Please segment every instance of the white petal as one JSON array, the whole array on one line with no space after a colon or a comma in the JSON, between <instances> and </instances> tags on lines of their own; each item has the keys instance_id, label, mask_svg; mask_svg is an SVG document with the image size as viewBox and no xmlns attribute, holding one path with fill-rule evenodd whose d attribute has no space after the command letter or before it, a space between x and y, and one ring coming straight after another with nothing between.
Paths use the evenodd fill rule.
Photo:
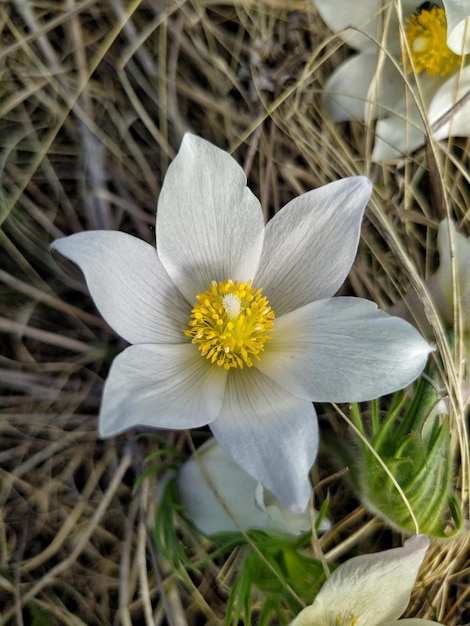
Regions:
<instances>
[{"instance_id":1,"label":"white petal","mask_svg":"<svg viewBox=\"0 0 470 626\"><path fill-rule=\"evenodd\" d=\"M422 120L423 114L436 91L442 83L442 78L424 75L419 79L419 89L411 77L405 78L395 62L389 58L378 60L376 53L361 53L350 58L340 65L328 79L322 96L323 102L330 117L336 122L354 119L369 121L379 118L376 128L377 141L373 157L377 161L397 156L410 151L424 143L424 124ZM423 102L421 107L416 103Z\"/></svg>"},{"instance_id":2,"label":"white petal","mask_svg":"<svg viewBox=\"0 0 470 626\"><path fill-rule=\"evenodd\" d=\"M213 438L198 448L195 455L185 462L178 472L177 483L179 502L185 507L185 512L195 525L204 533L209 535L222 532L233 532L242 530L259 529L295 536L310 530L311 525L308 507L303 513L295 513L287 509L268 491L259 483L245 472ZM331 527L330 521L324 518L319 530L323 532Z\"/></svg>"},{"instance_id":3,"label":"white petal","mask_svg":"<svg viewBox=\"0 0 470 626\"><path fill-rule=\"evenodd\" d=\"M365 0L353 4L344 0L314 0L314 3L324 21L332 32L342 31L350 26L363 32L368 31L375 34L377 31L377 20L378 0ZM348 44L359 49L363 47L371 47L372 45L368 38L358 36L354 39L351 39L354 33L349 31L342 36L348 41Z\"/></svg>"},{"instance_id":4,"label":"white petal","mask_svg":"<svg viewBox=\"0 0 470 626\"><path fill-rule=\"evenodd\" d=\"M354 119L369 121L381 117L387 117L391 111L401 111L404 105L405 91L404 77L392 59L388 58L379 59L376 53L370 52L356 55L348 59L339 66L328 79L322 96L324 105L329 115L336 122Z\"/></svg>"},{"instance_id":5,"label":"white petal","mask_svg":"<svg viewBox=\"0 0 470 626\"><path fill-rule=\"evenodd\" d=\"M264 219L259 202L246 185L246 178L242 169L230 155L198 137L187 134L184 138L177 156L168 168L158 202L157 219L157 248L162 262L171 278L190 302L195 302L195 296L208 288L212 280L221 281L227 279L243 281L253 278L257 269L263 243Z\"/></svg>"},{"instance_id":6,"label":"white petal","mask_svg":"<svg viewBox=\"0 0 470 626\"><path fill-rule=\"evenodd\" d=\"M425 126L422 114L413 96L404 98L392 107L383 119L379 119L376 125L375 132L376 138L372 154L372 161L378 162L403 156L412 152L423 145L426 140Z\"/></svg>"},{"instance_id":7,"label":"white petal","mask_svg":"<svg viewBox=\"0 0 470 626\"><path fill-rule=\"evenodd\" d=\"M447 80L435 93L429 106L428 112L429 122L431 126L439 122L442 117L453 109L454 105L463 99L463 106L458 104L447 122L441 125L433 132L433 136L437 141L452 136L458 136L465 137L470 136L470 100L469 96L470 88L470 64Z\"/></svg>"},{"instance_id":8,"label":"white petal","mask_svg":"<svg viewBox=\"0 0 470 626\"><path fill-rule=\"evenodd\" d=\"M440 222L438 231L437 246L439 254L439 268L424 284L427 291L442 320L448 328L454 325L454 290L454 277L452 266L455 265L455 279L457 283L463 322L467 328L470 318L470 239L458 232L453 221L446 219ZM414 323L420 330L432 337L432 330L428 321L422 301L415 290L411 290L388 311L393 315L397 315ZM452 245L450 236L452 232Z\"/></svg>"},{"instance_id":9,"label":"white petal","mask_svg":"<svg viewBox=\"0 0 470 626\"><path fill-rule=\"evenodd\" d=\"M446 219L439 224L437 245L439 253L439 267L435 276L439 289L431 292L436 301L439 312L446 323L452 326L454 321L454 299L453 272L452 267L455 263L455 278L457 282L463 321L467 331L470 320L470 239L457 232L454 222ZM452 234L452 243L450 236L450 230Z\"/></svg>"},{"instance_id":10,"label":"white petal","mask_svg":"<svg viewBox=\"0 0 470 626\"><path fill-rule=\"evenodd\" d=\"M330 626L334 624L339 624L336 621L330 622L328 617L322 607L316 603L312 605L308 606L302 610L290 624L290 626ZM374 623L367 625L370 626L378 626Z\"/></svg>"},{"instance_id":11,"label":"white petal","mask_svg":"<svg viewBox=\"0 0 470 626\"><path fill-rule=\"evenodd\" d=\"M208 535L221 532L233 532L252 528L267 529L270 521L269 514L256 505L255 496L257 481L247 474L217 443L215 439L211 439L198 449L197 456L190 459L182 466L178 473L177 484L179 500L184 507L186 513L199 530Z\"/></svg>"},{"instance_id":12,"label":"white petal","mask_svg":"<svg viewBox=\"0 0 470 626\"><path fill-rule=\"evenodd\" d=\"M424 619L416 618L411 618L407 619L403 619L396 621L385 623L380 626L445 626L437 622Z\"/></svg>"},{"instance_id":13,"label":"white petal","mask_svg":"<svg viewBox=\"0 0 470 626\"><path fill-rule=\"evenodd\" d=\"M353 3L346 0L314 0L314 3L323 19L332 31L337 33L348 45L359 50L366 51L377 49L373 39L381 41L383 24L387 23L390 36L386 46L388 50L392 48L396 53L399 49L399 39L396 35L399 29L397 16L392 2L382 4L377 0L363 0ZM413 11L416 7L416 0L402 0L402 10L405 15ZM351 26L354 30L347 28Z\"/></svg>"},{"instance_id":14,"label":"white petal","mask_svg":"<svg viewBox=\"0 0 470 626\"><path fill-rule=\"evenodd\" d=\"M447 45L453 52L459 55L469 54L470 50L470 6L468 0L443 0L446 13L447 23Z\"/></svg>"},{"instance_id":15,"label":"white petal","mask_svg":"<svg viewBox=\"0 0 470 626\"><path fill-rule=\"evenodd\" d=\"M389 621L395 620L406 610L419 569L429 545L429 538L423 535L417 535L408 540L402 548L397 548L374 554L355 557L347 561L334 571L323 586L311 607L304 609L290 626L312 626L319 624L336 624L336 618L342 619L342 624L349 624L353 618L357 618L356 626L377 626Z\"/></svg>"},{"instance_id":16,"label":"white petal","mask_svg":"<svg viewBox=\"0 0 470 626\"><path fill-rule=\"evenodd\" d=\"M304 511L297 513L292 511L283 506L276 497L258 483L257 500L259 506L269 514L270 519L269 530L277 533L293 535L298 535L311 530L311 523L309 506ZM325 517L321 523L318 529L322 533L328 531L331 527L331 522ZM317 518L317 511L314 509L314 517Z\"/></svg>"},{"instance_id":17,"label":"white petal","mask_svg":"<svg viewBox=\"0 0 470 626\"><path fill-rule=\"evenodd\" d=\"M393 317L378 309L375 303L361 298L339 297L315 302L276 320L274 331L261 360L257 365L258 369L297 396L319 402L349 402L370 400L403 388L415 379L424 368L431 348L412 325L398 317Z\"/></svg>"},{"instance_id":18,"label":"white petal","mask_svg":"<svg viewBox=\"0 0 470 626\"><path fill-rule=\"evenodd\" d=\"M214 420L219 412L223 402L226 373L224 369L210 364L207 360L201 357L194 345L188 343L180 345L137 345L129 347L114 360L104 387L99 423L99 429L101 437L108 437L138 425L166 429L182 429L202 426Z\"/></svg>"},{"instance_id":19,"label":"white petal","mask_svg":"<svg viewBox=\"0 0 470 626\"><path fill-rule=\"evenodd\" d=\"M416 291L412 289L400 300L387 310L393 316L398 316L412 323L427 337L433 337L432 327L429 323L425 309L422 300ZM453 320L452 313L439 283L438 276L435 274L425 281L424 286L432 300L435 307L445 321Z\"/></svg>"},{"instance_id":20,"label":"white petal","mask_svg":"<svg viewBox=\"0 0 470 626\"><path fill-rule=\"evenodd\" d=\"M78 265L84 273L89 290L98 309L105 319L116 332L130 343L180 343L186 341L183 332L188 323L191 307L176 288L161 265L154 247L136 238L124 233L115 231L92 231L79 233L57 240L52 244L53 248Z\"/></svg>"},{"instance_id":21,"label":"white petal","mask_svg":"<svg viewBox=\"0 0 470 626\"><path fill-rule=\"evenodd\" d=\"M410 117L404 114L395 114L378 121L376 127L376 139L371 158L373 162L379 163L386 160L398 158L410 153L425 144L426 136L421 118L418 113L414 120L410 120Z\"/></svg>"},{"instance_id":22,"label":"white petal","mask_svg":"<svg viewBox=\"0 0 470 626\"><path fill-rule=\"evenodd\" d=\"M333 295L344 281L355 257L359 240L361 219L372 189L370 181L364 177L351 177L331 183L295 198L270 220L266 226L265 241L259 272L254 279L256 287L261 287L276 315L281 315L314 300Z\"/></svg>"},{"instance_id":23,"label":"white petal","mask_svg":"<svg viewBox=\"0 0 470 626\"><path fill-rule=\"evenodd\" d=\"M268 489L286 506L295 512L304 511L307 507L311 491L309 472L315 460L318 446L318 428L316 414L311 403L293 397L253 368L229 372L225 400L220 416L209 426L217 440L242 468Z\"/></svg>"},{"instance_id":24,"label":"white petal","mask_svg":"<svg viewBox=\"0 0 470 626\"><path fill-rule=\"evenodd\" d=\"M329 76L322 94L322 102L328 114L335 123L353 119L365 120L365 110L369 92L376 73L378 60L375 52L355 55L339 65L337 69Z\"/></svg>"},{"instance_id":25,"label":"white petal","mask_svg":"<svg viewBox=\"0 0 470 626\"><path fill-rule=\"evenodd\" d=\"M376 139L372 155L372 161L377 162L399 157L412 152L423 145L426 140L426 126L423 118L427 118L429 126L438 118L433 119L429 112L429 106L435 95L440 90L443 80L440 76L430 76L423 72L419 76L419 86L409 77L410 88L405 93L396 80L398 96L396 100L389 103L383 102L383 109L386 113L384 118L378 121L375 129ZM438 117L443 113L442 108Z\"/></svg>"}]
</instances>

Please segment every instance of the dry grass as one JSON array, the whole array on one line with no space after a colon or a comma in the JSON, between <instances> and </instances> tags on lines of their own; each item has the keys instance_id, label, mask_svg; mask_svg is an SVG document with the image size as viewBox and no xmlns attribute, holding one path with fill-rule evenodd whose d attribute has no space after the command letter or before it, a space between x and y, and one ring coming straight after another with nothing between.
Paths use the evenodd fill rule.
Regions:
<instances>
[{"instance_id":1,"label":"dry grass","mask_svg":"<svg viewBox=\"0 0 470 626\"><path fill-rule=\"evenodd\" d=\"M187 129L233 152L246 169L250 184L269 216L297 194L344 176L366 173L375 180L375 192L364 223L362 245L346 289L386 307L413 285L423 295L422 281L436 266L435 237L438 221L451 214L468 233L469 181L469 145L462 139L421 150L397 166L374 166L368 156L368 135L360 123L335 128L320 112L319 97L324 79L348 50L326 31L311 2L274 0L188 1L128 0L5 0L0 3L0 118L1 166L0 369L0 623L7 625L199 624L222 623L235 563L205 565L199 574L180 567L176 573L156 552L152 537L156 486L162 474L154 474L133 493L133 487L144 466L143 458L158 445L131 433L106 442L96 438L96 419L102 387L111 359L124 346L97 314L78 271L50 254L48 247L53 238L87 229L118 229L153 242L156 200L164 174ZM433 544L409 615L436 618L449 626L470 622L470 559L467 534L457 541ZM336 559L401 543L401 539L370 518L346 493L340 477L327 482L336 526L319 543L327 558ZM468 519L468 442L463 411L451 414L456 488ZM448 393L454 398L463 373L438 323L434 332ZM182 535L190 556L203 555L210 545L198 536ZM185 450L184 433L166 433L167 444ZM334 470L323 464L316 478L327 478Z\"/></svg>"}]
</instances>

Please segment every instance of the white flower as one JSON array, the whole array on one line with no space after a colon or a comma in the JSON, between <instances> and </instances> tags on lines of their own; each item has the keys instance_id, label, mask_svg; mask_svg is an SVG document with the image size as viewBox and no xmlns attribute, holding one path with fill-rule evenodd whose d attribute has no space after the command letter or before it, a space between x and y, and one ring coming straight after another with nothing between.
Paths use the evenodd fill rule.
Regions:
<instances>
[{"instance_id":1,"label":"white flower","mask_svg":"<svg viewBox=\"0 0 470 626\"><path fill-rule=\"evenodd\" d=\"M425 289L445 329L453 331L457 314L461 319L464 351L463 357L466 361L466 375L459 380L458 391L460 396L459 401L464 409L470 402L470 381L469 377L470 369L470 239L458 232L452 220L444 219L439 224L437 240L437 248L439 256L439 268L424 283ZM433 333L423 302L417 292L412 290L390 308L389 312L413 323L427 336L432 337ZM450 411L449 398L445 391L445 385L435 383L441 379L435 371L430 378L435 379L434 385L440 390L442 397L435 407L435 414L449 415Z\"/></svg>"},{"instance_id":2,"label":"white flower","mask_svg":"<svg viewBox=\"0 0 470 626\"><path fill-rule=\"evenodd\" d=\"M427 279L424 284L426 290L444 327L449 330L453 330L456 314L461 316L464 349L467 366L467 375L459 382L460 400L464 408L470 401L470 381L468 376L470 365L470 239L458 232L452 220L444 219L439 223L437 242L437 248L439 256L439 266L436 272ZM415 290L406 294L403 299L390 308L390 313L401 317L415 324L426 335L432 336L432 330L427 318L423 303ZM449 414L449 407L448 398L443 398L436 407L436 411L440 414Z\"/></svg>"},{"instance_id":3,"label":"white flower","mask_svg":"<svg viewBox=\"0 0 470 626\"><path fill-rule=\"evenodd\" d=\"M437 271L435 280L438 286L436 290L436 300L437 306L447 326L453 326L454 321L455 295L459 298L465 333L470 333L470 239L458 232L453 221L445 219L439 225L437 245L439 256L439 267Z\"/></svg>"},{"instance_id":4,"label":"white flower","mask_svg":"<svg viewBox=\"0 0 470 626\"><path fill-rule=\"evenodd\" d=\"M451 136L470 136L470 65L467 58L461 56L470 53L470 3L462 0L438 0L425 7L417 0L388 1L370 0L357 0L352 7L350 0L313 0L328 27L359 52L339 66L328 79L324 91L324 105L335 122L353 119L368 121L378 117L375 132L376 139L371 159L377 162L411 152L425 143L427 132L426 125L431 128L433 137L438 140ZM401 10L405 32L401 42L397 10ZM407 56L411 52L412 64ZM451 111L458 101L460 105Z\"/></svg>"},{"instance_id":5,"label":"white flower","mask_svg":"<svg viewBox=\"0 0 470 626\"><path fill-rule=\"evenodd\" d=\"M439 223L437 242L437 248L439 256L439 266L437 270L424 284L427 291L443 323L446 328L453 328L455 312L455 297L458 297L464 330L467 336L470 334L470 239L458 232L452 220L444 219ZM411 291L399 302L389 309L391 313L412 321L422 330L430 331L423 304L415 291Z\"/></svg>"},{"instance_id":6,"label":"white flower","mask_svg":"<svg viewBox=\"0 0 470 626\"><path fill-rule=\"evenodd\" d=\"M397 621L407 607L418 572L429 544L429 538L424 535L416 535L408 540L403 547L369 555L362 555L348 560L334 571L323 586L312 604L300 612L290 626L395 626L417 626L436 625L436 622L419 619L406 619Z\"/></svg>"},{"instance_id":7,"label":"white flower","mask_svg":"<svg viewBox=\"0 0 470 626\"><path fill-rule=\"evenodd\" d=\"M232 532L251 529L260 529L283 534L298 535L311 529L311 522L308 508L300 513L294 513L282 505L277 498L249 475L239 466L232 459L214 439L210 439L197 450L197 454L184 463L178 472L177 487L179 502L184 506L185 512L199 530L208 535L221 532ZM319 530L324 532L332 526L328 520L323 520Z\"/></svg>"},{"instance_id":8,"label":"white flower","mask_svg":"<svg viewBox=\"0 0 470 626\"><path fill-rule=\"evenodd\" d=\"M217 440L237 463L292 510L304 511L310 496L309 471L317 454L318 434L316 415L312 402L365 401L401 388L420 375L431 348L412 326L377 309L373 302L351 297L332 298L345 279L356 253L363 211L371 192L371 183L362 176L340 180L291 200L265 227L260 203L246 186L245 173L228 154L196 136L185 135L179 153L168 169L158 202L156 230L157 248L121 232L99 231L81 233L57 240L52 246L81 267L96 306L115 331L132 344L113 361L104 389L99 422L101 436L110 436L137 425L168 429L184 429L208 424Z\"/></svg>"}]
</instances>

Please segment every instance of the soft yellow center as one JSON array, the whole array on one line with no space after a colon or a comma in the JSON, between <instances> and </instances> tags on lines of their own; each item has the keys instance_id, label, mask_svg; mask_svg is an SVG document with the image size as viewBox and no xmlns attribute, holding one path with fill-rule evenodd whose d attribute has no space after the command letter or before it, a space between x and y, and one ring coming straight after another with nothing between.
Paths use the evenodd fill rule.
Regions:
<instances>
[{"instance_id":1,"label":"soft yellow center","mask_svg":"<svg viewBox=\"0 0 470 626\"><path fill-rule=\"evenodd\" d=\"M418 8L414 14L407 19L405 30L412 62L408 58L408 73L414 68L416 72L426 71L428 75L438 75L445 76L456 71L460 67L461 57L448 48L446 41L447 35L447 23L444 9L430 5L430 8Z\"/></svg>"},{"instance_id":2,"label":"soft yellow center","mask_svg":"<svg viewBox=\"0 0 470 626\"><path fill-rule=\"evenodd\" d=\"M273 321L275 316L266 298L262 296L262 288L255 292L251 281L239 283L236 281L227 280L218 283L214 280L208 290L196 296L197 301L192 310L189 323L189 330L185 330L185 335L198 345L201 355L224 369L249 367L253 365L252 358L259 360L265 344L273 330Z\"/></svg>"}]
</instances>

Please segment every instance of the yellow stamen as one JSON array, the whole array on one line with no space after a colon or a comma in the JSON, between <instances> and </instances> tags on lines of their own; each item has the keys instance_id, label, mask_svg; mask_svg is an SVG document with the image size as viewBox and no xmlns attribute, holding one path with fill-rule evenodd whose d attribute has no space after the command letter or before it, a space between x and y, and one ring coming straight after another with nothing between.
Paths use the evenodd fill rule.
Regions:
<instances>
[{"instance_id":1,"label":"yellow stamen","mask_svg":"<svg viewBox=\"0 0 470 626\"><path fill-rule=\"evenodd\" d=\"M275 316L266 298L262 296L262 289L254 290L251 281L239 283L236 281L226 280L218 283L214 280L208 290L196 296L197 301L192 310L189 323L189 330L183 331L197 346L202 355L213 363L225 369L251 367L254 359L259 360L265 344L273 330L273 321Z\"/></svg>"},{"instance_id":2,"label":"yellow stamen","mask_svg":"<svg viewBox=\"0 0 470 626\"><path fill-rule=\"evenodd\" d=\"M431 6L430 8L421 8L406 20L407 24L405 30L412 62L408 58L408 73L414 69L418 74L424 70L429 75L438 75L445 76L456 71L461 63L461 56L457 55L446 44L447 32L447 24L445 12L443 8Z\"/></svg>"}]
</instances>

